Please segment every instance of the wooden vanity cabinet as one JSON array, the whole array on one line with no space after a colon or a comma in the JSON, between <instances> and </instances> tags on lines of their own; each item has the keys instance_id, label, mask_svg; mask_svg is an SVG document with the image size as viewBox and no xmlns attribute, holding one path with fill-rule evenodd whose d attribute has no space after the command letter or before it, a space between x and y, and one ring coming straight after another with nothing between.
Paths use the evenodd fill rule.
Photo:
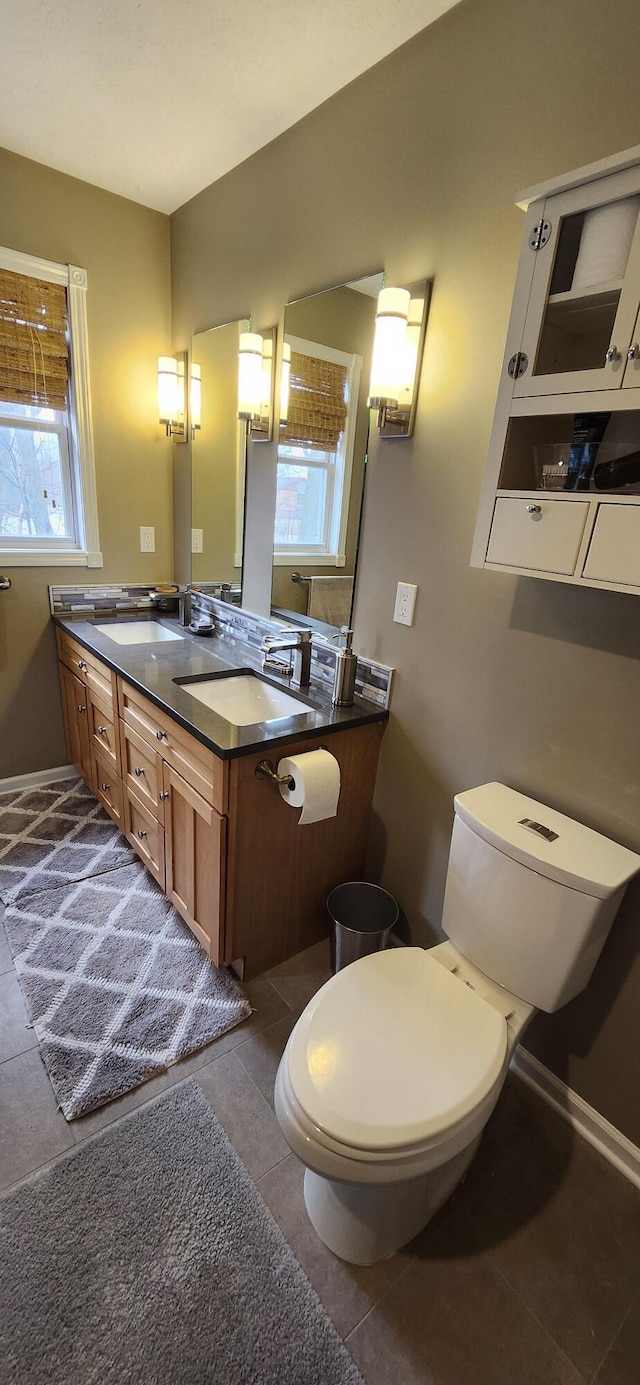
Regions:
<instances>
[{"instance_id":1,"label":"wooden vanity cabinet","mask_svg":"<svg viewBox=\"0 0 640 1385\"><path fill-rule=\"evenodd\" d=\"M243 960L245 977L256 975L326 936L329 927L325 900L331 887L362 874L383 721L308 740L297 740L275 749L224 761L216 755L125 680L112 674L94 654L87 654L67 633L57 630L68 756L216 965ZM273 783L255 773L260 760L269 759L275 767L284 754L303 753L326 745L341 765L341 790L337 817L300 827L298 810L288 806Z\"/></svg>"}]
</instances>

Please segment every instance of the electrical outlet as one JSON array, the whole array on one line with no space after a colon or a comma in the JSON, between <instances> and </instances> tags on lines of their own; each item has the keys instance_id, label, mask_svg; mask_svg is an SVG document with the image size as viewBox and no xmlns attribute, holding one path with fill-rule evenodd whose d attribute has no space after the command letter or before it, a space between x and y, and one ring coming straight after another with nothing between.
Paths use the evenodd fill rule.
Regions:
<instances>
[{"instance_id":1,"label":"electrical outlet","mask_svg":"<svg viewBox=\"0 0 640 1385\"><path fill-rule=\"evenodd\" d=\"M398 582L393 619L395 623L411 626L413 622L416 598L418 589L416 585Z\"/></svg>"},{"instance_id":2,"label":"electrical outlet","mask_svg":"<svg viewBox=\"0 0 640 1385\"><path fill-rule=\"evenodd\" d=\"M153 526L140 526L140 551L144 553L155 553L155 530Z\"/></svg>"},{"instance_id":3,"label":"electrical outlet","mask_svg":"<svg viewBox=\"0 0 640 1385\"><path fill-rule=\"evenodd\" d=\"M192 528L191 533L191 550L192 554L203 553L203 529Z\"/></svg>"}]
</instances>

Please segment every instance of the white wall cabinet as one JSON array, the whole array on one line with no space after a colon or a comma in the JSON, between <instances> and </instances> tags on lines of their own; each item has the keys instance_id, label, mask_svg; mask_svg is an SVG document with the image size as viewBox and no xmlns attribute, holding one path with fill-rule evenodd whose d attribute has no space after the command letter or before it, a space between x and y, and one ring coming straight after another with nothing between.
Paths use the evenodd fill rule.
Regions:
<instances>
[{"instance_id":1,"label":"white wall cabinet","mask_svg":"<svg viewBox=\"0 0 640 1385\"><path fill-rule=\"evenodd\" d=\"M471 560L472 564L568 582L634 592L640 590L640 151L639 147L521 194L517 203L526 210L526 224Z\"/></svg>"}]
</instances>

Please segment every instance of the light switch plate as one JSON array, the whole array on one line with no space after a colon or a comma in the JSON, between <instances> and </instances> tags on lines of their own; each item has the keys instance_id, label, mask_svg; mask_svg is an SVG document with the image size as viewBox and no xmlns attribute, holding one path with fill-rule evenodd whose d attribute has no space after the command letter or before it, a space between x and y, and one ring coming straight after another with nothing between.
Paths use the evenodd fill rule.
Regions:
<instances>
[{"instance_id":1,"label":"light switch plate","mask_svg":"<svg viewBox=\"0 0 640 1385\"><path fill-rule=\"evenodd\" d=\"M192 554L197 553L203 553L203 529L199 528L192 528L191 533L191 550Z\"/></svg>"},{"instance_id":2,"label":"light switch plate","mask_svg":"<svg viewBox=\"0 0 640 1385\"><path fill-rule=\"evenodd\" d=\"M399 582L397 586L396 598L393 619L395 623L411 626L413 622L416 599L418 589L417 585Z\"/></svg>"},{"instance_id":3,"label":"light switch plate","mask_svg":"<svg viewBox=\"0 0 640 1385\"><path fill-rule=\"evenodd\" d=\"M155 553L155 530L153 526L140 526L140 551L144 553Z\"/></svg>"}]
</instances>

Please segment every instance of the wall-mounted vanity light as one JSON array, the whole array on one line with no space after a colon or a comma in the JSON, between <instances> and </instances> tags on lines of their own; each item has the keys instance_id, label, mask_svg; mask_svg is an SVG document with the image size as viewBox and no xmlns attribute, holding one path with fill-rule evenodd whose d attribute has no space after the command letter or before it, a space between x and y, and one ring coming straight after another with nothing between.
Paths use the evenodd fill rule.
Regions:
<instances>
[{"instance_id":1,"label":"wall-mounted vanity light","mask_svg":"<svg viewBox=\"0 0 640 1385\"><path fill-rule=\"evenodd\" d=\"M162 356L158 358L158 404L159 420L165 427L167 436L178 442L187 442L186 352L180 352L171 357Z\"/></svg>"},{"instance_id":2,"label":"wall-mounted vanity light","mask_svg":"<svg viewBox=\"0 0 640 1385\"><path fill-rule=\"evenodd\" d=\"M275 328L260 334L249 331L240 334L238 357L238 418L246 422L248 434L253 442L272 441L273 431L274 352L275 344Z\"/></svg>"},{"instance_id":3,"label":"wall-mounted vanity light","mask_svg":"<svg viewBox=\"0 0 640 1385\"><path fill-rule=\"evenodd\" d=\"M280 383L280 394L279 417L280 424L286 424L289 412L290 380L291 374L291 345L287 342L283 342Z\"/></svg>"},{"instance_id":4,"label":"wall-mounted vanity light","mask_svg":"<svg viewBox=\"0 0 640 1385\"><path fill-rule=\"evenodd\" d=\"M202 382L200 365L192 362L190 369L190 387L189 410L189 419L191 436L193 440L197 431L201 429Z\"/></svg>"},{"instance_id":5,"label":"wall-mounted vanity light","mask_svg":"<svg viewBox=\"0 0 640 1385\"><path fill-rule=\"evenodd\" d=\"M408 437L413 434L428 309L430 285L425 281L406 288L384 287L378 296L368 407L378 409L378 427L381 438Z\"/></svg>"}]
</instances>

